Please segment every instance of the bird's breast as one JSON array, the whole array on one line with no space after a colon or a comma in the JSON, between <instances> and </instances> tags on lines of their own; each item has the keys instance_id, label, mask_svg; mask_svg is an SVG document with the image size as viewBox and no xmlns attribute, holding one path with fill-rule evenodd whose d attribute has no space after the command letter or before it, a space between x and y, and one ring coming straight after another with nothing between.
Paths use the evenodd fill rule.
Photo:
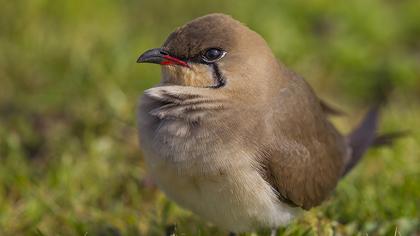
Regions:
<instances>
[{"instance_id":1,"label":"bird's breast","mask_svg":"<svg viewBox=\"0 0 420 236\"><path fill-rule=\"evenodd\" d=\"M190 105L186 104L170 104L153 101L146 97L142 102L139 109L138 118L139 133L141 148L145 154L145 158L149 165L153 165L159 163L166 163L169 165L174 165L179 171L191 169L192 166L197 165L211 161L209 155L217 152L217 150L222 149L223 141L218 137L217 128L207 120L209 111L203 108L203 107L212 105L195 103ZM212 121L216 120L215 116L212 116ZM215 165L208 165L210 167Z\"/></svg>"},{"instance_id":2,"label":"bird's breast","mask_svg":"<svg viewBox=\"0 0 420 236\"><path fill-rule=\"evenodd\" d=\"M150 172L160 188L173 200L182 206L225 229L239 232L251 230L258 226L276 227L288 223L294 216L297 210L280 202L271 186L265 181L259 172L255 148L247 143L249 134L256 138L255 133L245 129L252 126L243 127L234 119L235 113L229 115L226 111L218 113L211 109L197 109L200 115L198 119L189 119L183 116L189 111L195 112L194 108L183 110L182 104L188 104L187 100L180 105L167 106L168 104L145 98L140 105L138 121L141 146ZM203 100L204 106L208 107L214 105L215 101ZM201 107L200 103L194 103L195 108ZM157 96L163 97L161 90Z\"/></svg>"}]
</instances>

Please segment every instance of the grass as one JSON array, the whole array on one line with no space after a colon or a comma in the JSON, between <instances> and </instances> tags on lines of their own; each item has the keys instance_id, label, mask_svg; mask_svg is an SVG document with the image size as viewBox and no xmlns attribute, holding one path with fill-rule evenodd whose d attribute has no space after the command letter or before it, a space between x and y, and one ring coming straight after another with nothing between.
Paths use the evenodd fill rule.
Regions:
<instances>
[{"instance_id":1,"label":"grass","mask_svg":"<svg viewBox=\"0 0 420 236\"><path fill-rule=\"evenodd\" d=\"M137 99L141 92L159 80L159 68L137 65L135 61L138 55L146 49L158 46L174 28L197 16L212 12L224 12L232 15L263 35L279 58L305 78L324 99L345 108L349 116L333 120L344 133L355 125L377 90L391 83L394 88L388 105L384 112L380 131L409 130L412 135L396 142L394 146L370 151L361 164L341 182L331 198L323 205L308 212L281 232L285 235L420 235L420 105L420 27L419 2L414 0L396 1L370 1L332 2L320 0L279 2L241 1L141 1L23 0L19 1L2 1L0 13L0 235L162 235L168 225L177 224L178 235L225 235L220 231L172 203L157 190L144 184L147 175L137 143L135 117ZM262 231L249 235L266 235Z\"/></svg>"}]
</instances>

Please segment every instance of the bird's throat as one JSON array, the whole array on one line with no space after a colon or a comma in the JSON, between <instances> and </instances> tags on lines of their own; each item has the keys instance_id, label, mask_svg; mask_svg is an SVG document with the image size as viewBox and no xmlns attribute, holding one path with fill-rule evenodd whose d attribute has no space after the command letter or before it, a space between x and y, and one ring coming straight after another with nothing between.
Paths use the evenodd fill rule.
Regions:
<instances>
[{"instance_id":1,"label":"bird's throat","mask_svg":"<svg viewBox=\"0 0 420 236\"><path fill-rule=\"evenodd\" d=\"M193 87L208 88L219 88L224 86L225 82L219 68L216 64L212 64L208 65L204 64L194 64L189 68L177 66L162 66L162 83L165 84L185 86Z\"/></svg>"}]
</instances>

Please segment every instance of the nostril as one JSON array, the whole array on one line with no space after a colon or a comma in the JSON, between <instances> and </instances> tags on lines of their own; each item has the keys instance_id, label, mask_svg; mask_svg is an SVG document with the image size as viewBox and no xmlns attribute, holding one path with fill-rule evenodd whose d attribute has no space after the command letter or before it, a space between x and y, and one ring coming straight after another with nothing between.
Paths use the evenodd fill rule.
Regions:
<instances>
[{"instance_id":1,"label":"nostril","mask_svg":"<svg viewBox=\"0 0 420 236\"><path fill-rule=\"evenodd\" d=\"M169 55L166 51L160 50L160 53L163 55Z\"/></svg>"}]
</instances>

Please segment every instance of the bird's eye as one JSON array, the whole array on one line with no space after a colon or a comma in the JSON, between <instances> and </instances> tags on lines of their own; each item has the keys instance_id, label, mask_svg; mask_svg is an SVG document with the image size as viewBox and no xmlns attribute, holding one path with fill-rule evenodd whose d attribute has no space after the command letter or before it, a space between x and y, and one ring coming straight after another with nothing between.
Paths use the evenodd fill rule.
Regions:
<instances>
[{"instance_id":1,"label":"bird's eye","mask_svg":"<svg viewBox=\"0 0 420 236\"><path fill-rule=\"evenodd\" d=\"M210 63L214 62L222 58L226 53L226 52L220 49L214 48L210 48L203 53L202 58L205 62Z\"/></svg>"}]
</instances>

